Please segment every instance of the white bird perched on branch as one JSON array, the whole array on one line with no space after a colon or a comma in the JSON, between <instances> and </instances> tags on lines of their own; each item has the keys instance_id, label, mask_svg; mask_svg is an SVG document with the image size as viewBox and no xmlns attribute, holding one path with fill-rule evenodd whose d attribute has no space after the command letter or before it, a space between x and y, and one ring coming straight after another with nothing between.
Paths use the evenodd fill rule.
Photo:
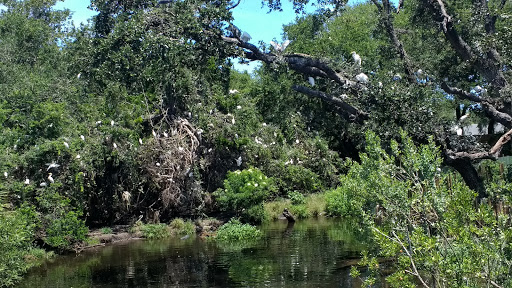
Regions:
<instances>
[{"instance_id":1,"label":"white bird perched on branch","mask_svg":"<svg viewBox=\"0 0 512 288\"><path fill-rule=\"evenodd\" d=\"M352 51L351 54L354 62L357 66L361 66L362 59L361 59L360 55L359 55L354 51Z\"/></svg>"},{"instance_id":2,"label":"white bird perched on branch","mask_svg":"<svg viewBox=\"0 0 512 288\"><path fill-rule=\"evenodd\" d=\"M355 79L359 82L365 84L369 82L369 79L367 75L363 73L361 73L357 75L356 74Z\"/></svg>"},{"instance_id":3,"label":"white bird perched on branch","mask_svg":"<svg viewBox=\"0 0 512 288\"><path fill-rule=\"evenodd\" d=\"M119 147L117 145L114 141L113 146L113 148L116 149Z\"/></svg>"},{"instance_id":4,"label":"white bird perched on branch","mask_svg":"<svg viewBox=\"0 0 512 288\"><path fill-rule=\"evenodd\" d=\"M248 33L244 31L244 32L241 33L240 40L242 40L244 42L249 42L252 38Z\"/></svg>"},{"instance_id":5,"label":"white bird perched on branch","mask_svg":"<svg viewBox=\"0 0 512 288\"><path fill-rule=\"evenodd\" d=\"M52 176L52 172L51 174L50 172L47 178L50 182L50 183L54 183L54 180Z\"/></svg>"},{"instance_id":6,"label":"white bird perched on branch","mask_svg":"<svg viewBox=\"0 0 512 288\"><path fill-rule=\"evenodd\" d=\"M9 177L8 176L8 174L9 173L5 172L3 173L5 178Z\"/></svg>"},{"instance_id":7,"label":"white bird perched on branch","mask_svg":"<svg viewBox=\"0 0 512 288\"><path fill-rule=\"evenodd\" d=\"M111 120L111 126L114 126L115 125L115 121L113 120Z\"/></svg>"},{"instance_id":8,"label":"white bird perched on branch","mask_svg":"<svg viewBox=\"0 0 512 288\"><path fill-rule=\"evenodd\" d=\"M84 141L85 141L85 136L84 135L80 135L81 140Z\"/></svg>"},{"instance_id":9,"label":"white bird perched on branch","mask_svg":"<svg viewBox=\"0 0 512 288\"><path fill-rule=\"evenodd\" d=\"M31 179L27 178L26 179L24 182L25 185L29 185L30 184L30 180Z\"/></svg>"},{"instance_id":10,"label":"white bird perched on branch","mask_svg":"<svg viewBox=\"0 0 512 288\"><path fill-rule=\"evenodd\" d=\"M242 158L240 155L236 160L236 162L237 166L241 166L242 162Z\"/></svg>"},{"instance_id":11,"label":"white bird perched on branch","mask_svg":"<svg viewBox=\"0 0 512 288\"><path fill-rule=\"evenodd\" d=\"M274 49L278 52L283 52L287 47L290 43L290 40L286 40L281 44L277 43L274 41L270 41L270 43Z\"/></svg>"},{"instance_id":12,"label":"white bird perched on branch","mask_svg":"<svg viewBox=\"0 0 512 288\"><path fill-rule=\"evenodd\" d=\"M64 146L68 149L69 149L69 144L67 142L63 142Z\"/></svg>"},{"instance_id":13,"label":"white bird perched on branch","mask_svg":"<svg viewBox=\"0 0 512 288\"><path fill-rule=\"evenodd\" d=\"M142 139L140 137L139 139L139 144L142 145L143 143Z\"/></svg>"},{"instance_id":14,"label":"white bird perched on branch","mask_svg":"<svg viewBox=\"0 0 512 288\"><path fill-rule=\"evenodd\" d=\"M311 86L314 86L315 84L315 79L312 77L308 77L308 80Z\"/></svg>"}]
</instances>

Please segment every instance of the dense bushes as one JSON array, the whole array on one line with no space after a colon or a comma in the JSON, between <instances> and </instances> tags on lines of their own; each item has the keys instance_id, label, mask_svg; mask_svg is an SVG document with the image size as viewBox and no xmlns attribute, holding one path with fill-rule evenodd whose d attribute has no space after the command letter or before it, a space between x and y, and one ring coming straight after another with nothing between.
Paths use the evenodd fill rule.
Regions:
<instances>
[{"instance_id":1,"label":"dense bushes","mask_svg":"<svg viewBox=\"0 0 512 288\"><path fill-rule=\"evenodd\" d=\"M37 249L33 246L34 235L37 219L30 209L24 208L14 211L6 211L0 205L0 287L6 287L11 286L17 282L21 277L20 275L25 272L42 258L47 255L44 251Z\"/></svg>"},{"instance_id":2,"label":"dense bushes","mask_svg":"<svg viewBox=\"0 0 512 288\"><path fill-rule=\"evenodd\" d=\"M493 206L486 203L475 205L475 193L466 186L452 173L443 174L440 168L441 160L439 150L432 141L425 145L415 146L403 132L400 143L392 141L389 153L381 147L380 139L373 133L366 134L366 151L360 154L361 163L349 162L350 169L338 188L326 193L327 209L329 214L356 218L363 229L371 233L376 249L362 259L361 265L368 267L371 273L364 277L354 268L353 276L362 277L366 284L371 284L378 273L377 260L371 256L395 257L398 261L393 263L393 273L385 279L395 287L413 287L417 280L426 281L427 277L441 287L478 287L482 281L511 284L508 276L512 270L510 254L507 244L510 240L510 216L493 210Z\"/></svg>"},{"instance_id":3,"label":"dense bushes","mask_svg":"<svg viewBox=\"0 0 512 288\"><path fill-rule=\"evenodd\" d=\"M224 187L217 190L214 194L222 210L227 211L233 211L247 220L253 222L261 222L264 216L263 201L266 200L275 189L273 179L266 177L258 168L251 168L240 171L229 172L224 183Z\"/></svg>"}]
</instances>

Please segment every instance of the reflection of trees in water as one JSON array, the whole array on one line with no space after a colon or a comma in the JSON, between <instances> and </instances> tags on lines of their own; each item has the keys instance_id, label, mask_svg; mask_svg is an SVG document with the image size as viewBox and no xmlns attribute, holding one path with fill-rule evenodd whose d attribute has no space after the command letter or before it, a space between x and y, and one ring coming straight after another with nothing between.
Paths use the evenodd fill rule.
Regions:
<instances>
[{"instance_id":1,"label":"reflection of trees in water","mask_svg":"<svg viewBox=\"0 0 512 288\"><path fill-rule=\"evenodd\" d=\"M361 248L361 240L352 232L354 225L330 220L299 221L292 226L288 226L284 223L274 223L264 227L267 236L260 241L241 244L222 244L211 241L204 242L191 238L186 240L140 241L106 247L93 252L87 252L77 257L60 258L55 263L34 272L20 287L178 287L188 286L213 287L253 286L306 287L358 287L349 275L350 266L346 264L346 258L359 257Z\"/></svg>"}]
</instances>

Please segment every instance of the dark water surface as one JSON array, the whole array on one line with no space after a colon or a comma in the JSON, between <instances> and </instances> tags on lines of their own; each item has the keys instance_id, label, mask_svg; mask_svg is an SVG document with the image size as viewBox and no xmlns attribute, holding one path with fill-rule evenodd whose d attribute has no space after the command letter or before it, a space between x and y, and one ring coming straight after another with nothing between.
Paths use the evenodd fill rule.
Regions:
<instances>
[{"instance_id":1,"label":"dark water surface","mask_svg":"<svg viewBox=\"0 0 512 288\"><path fill-rule=\"evenodd\" d=\"M79 255L61 256L39 268L32 270L19 287L158 287L360 287L360 282L350 277L350 265L358 258L363 247L353 225L334 219L303 220L292 226L282 221L271 223L261 227L265 234L264 240L248 245L221 244L192 237L185 240L176 239L156 240L135 240L83 252Z\"/></svg>"}]
</instances>

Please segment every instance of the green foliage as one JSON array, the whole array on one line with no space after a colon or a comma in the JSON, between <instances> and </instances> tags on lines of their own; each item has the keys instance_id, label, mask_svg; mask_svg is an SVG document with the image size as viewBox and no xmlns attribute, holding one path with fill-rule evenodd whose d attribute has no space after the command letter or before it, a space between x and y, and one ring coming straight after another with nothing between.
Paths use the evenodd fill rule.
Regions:
<instances>
[{"instance_id":1,"label":"green foliage","mask_svg":"<svg viewBox=\"0 0 512 288\"><path fill-rule=\"evenodd\" d=\"M172 220L170 224L169 225L172 234L177 235L192 235L196 233L196 228L195 224L191 221L190 220L184 221L184 220L180 218L175 218L177 219Z\"/></svg>"},{"instance_id":2,"label":"green foliage","mask_svg":"<svg viewBox=\"0 0 512 288\"><path fill-rule=\"evenodd\" d=\"M109 227L105 227L101 228L101 233L104 234L111 234L113 232L111 228Z\"/></svg>"},{"instance_id":3,"label":"green foliage","mask_svg":"<svg viewBox=\"0 0 512 288\"><path fill-rule=\"evenodd\" d=\"M48 187L40 196L36 197L38 204L38 210L41 214L41 221L40 228L44 236L45 243L56 248L67 250L73 249L74 245L85 240L89 229L85 226L85 222L80 219L82 213L73 209L69 199L59 194L57 191L59 185L56 182L52 187Z\"/></svg>"},{"instance_id":4,"label":"green foliage","mask_svg":"<svg viewBox=\"0 0 512 288\"><path fill-rule=\"evenodd\" d=\"M272 179L267 177L257 168L251 168L241 171L239 170L228 173L227 178L224 182L224 189L218 189L214 194L223 211L234 211L240 214L245 209L249 209L255 206L261 205L265 199L267 199L274 190L273 181ZM257 214L260 212L252 211ZM259 208L254 208L255 210L259 210Z\"/></svg>"},{"instance_id":5,"label":"green foliage","mask_svg":"<svg viewBox=\"0 0 512 288\"><path fill-rule=\"evenodd\" d=\"M242 241L253 241L258 239L262 237L262 232L255 227L248 224L242 224L239 220L231 219L230 221L218 228L215 238L216 240L221 241L231 242Z\"/></svg>"},{"instance_id":6,"label":"green foliage","mask_svg":"<svg viewBox=\"0 0 512 288\"><path fill-rule=\"evenodd\" d=\"M497 283L509 283L503 275L507 275L512 267L509 263L510 254L505 244L509 236L508 215L497 215L489 204L484 203L475 209L475 193L450 174L441 174L440 166L441 161L438 149L432 141L416 147L403 131L401 142L391 142L390 153L381 148L380 140L374 133L368 132L366 136L366 151L360 154L361 163L350 163L349 172L342 179L340 187L326 194L327 210L331 215L354 216L365 229L373 234L373 241L379 249L364 256L361 264L373 271L363 278L365 284L371 286L378 278L378 265L376 256L395 257L398 261L393 264L394 273L385 278L393 287L413 287L416 280L427 275L441 287L459 287L465 282L477 287L482 279L474 275L484 275ZM362 277L353 269L352 274L358 277ZM415 277L411 277L411 268Z\"/></svg>"},{"instance_id":7,"label":"green foliage","mask_svg":"<svg viewBox=\"0 0 512 288\"><path fill-rule=\"evenodd\" d=\"M12 286L20 279L22 274L26 272L34 263L34 261L27 261L26 256L30 254L33 250L32 242L34 239L34 233L36 225L34 215L27 208L16 211L7 211L0 208L0 257L3 261L0 261L0 287L5 287Z\"/></svg>"},{"instance_id":8,"label":"green foliage","mask_svg":"<svg viewBox=\"0 0 512 288\"><path fill-rule=\"evenodd\" d=\"M288 197L291 201L292 204L295 205L305 204L306 202L304 195L297 191L293 191L288 193Z\"/></svg>"},{"instance_id":9,"label":"green foliage","mask_svg":"<svg viewBox=\"0 0 512 288\"><path fill-rule=\"evenodd\" d=\"M160 223L162 224L145 224L139 227L139 228L142 233L143 237L150 239L158 239L167 238L171 236L170 231L168 226L164 224Z\"/></svg>"}]
</instances>

